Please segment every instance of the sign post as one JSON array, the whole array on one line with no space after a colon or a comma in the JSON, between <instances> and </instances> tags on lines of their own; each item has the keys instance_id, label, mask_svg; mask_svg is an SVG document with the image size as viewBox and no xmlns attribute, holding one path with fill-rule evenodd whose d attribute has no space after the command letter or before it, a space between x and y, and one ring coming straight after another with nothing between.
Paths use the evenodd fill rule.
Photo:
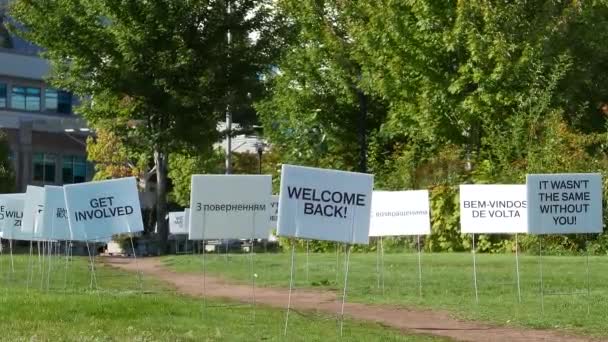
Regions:
<instances>
[{"instance_id":1,"label":"sign post","mask_svg":"<svg viewBox=\"0 0 608 342\"><path fill-rule=\"evenodd\" d=\"M255 277L253 260L255 239L268 238L270 227L270 218L268 214L272 190L272 180L270 175L193 175L191 185L189 236L190 240L203 240L203 289L205 293L206 281L205 240L212 239L251 239L250 249L252 290L252 309L253 317L255 321Z\"/></svg>"},{"instance_id":2,"label":"sign post","mask_svg":"<svg viewBox=\"0 0 608 342\"><path fill-rule=\"evenodd\" d=\"M530 205L528 220L528 229L530 234L542 235L549 234L565 234L602 233L603 229L602 200L602 182L600 173L573 173L569 174L527 174L527 198ZM542 254L542 236L539 236L539 261L540 281L541 311L544 315L544 288ZM587 284L587 295L590 295L589 273L588 260L586 264Z\"/></svg>"},{"instance_id":3,"label":"sign post","mask_svg":"<svg viewBox=\"0 0 608 342\"><path fill-rule=\"evenodd\" d=\"M380 237L380 247L377 254L380 258L380 262L377 262L378 274L378 287L382 286L382 291L384 295L384 254L382 236L417 236L419 292L421 296L422 290L420 235L429 235L431 230L430 221L429 194L427 190L413 190L411 191L374 191L372 199L372 208L369 235Z\"/></svg>"},{"instance_id":4,"label":"sign post","mask_svg":"<svg viewBox=\"0 0 608 342\"><path fill-rule=\"evenodd\" d=\"M314 239L319 240L343 242L349 245L346 256L344 287L340 317L340 333L342 336L343 326L344 306L346 298L350 252L350 244L369 244L369 233L373 176L368 174L296 166L284 164L282 168L281 178L278 223L278 235L293 238ZM286 335L291 304L292 281L290 281L290 292L287 309L284 334ZM293 249L292 251L292 276L294 266Z\"/></svg>"},{"instance_id":5,"label":"sign post","mask_svg":"<svg viewBox=\"0 0 608 342\"><path fill-rule=\"evenodd\" d=\"M473 280L476 303L479 303L475 238L475 234L515 234L516 241L515 252L517 289L518 293L518 301L521 302L521 292L519 268L518 243L517 233L527 233L528 204L526 198L526 185L460 185L460 216L461 232L472 234L473 274Z\"/></svg>"}]
</instances>

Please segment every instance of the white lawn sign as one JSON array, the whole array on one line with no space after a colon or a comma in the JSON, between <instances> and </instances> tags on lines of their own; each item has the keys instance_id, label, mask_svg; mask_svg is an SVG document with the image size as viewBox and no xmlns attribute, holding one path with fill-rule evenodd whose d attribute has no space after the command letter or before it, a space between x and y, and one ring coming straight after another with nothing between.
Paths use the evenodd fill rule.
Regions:
<instances>
[{"instance_id":1,"label":"white lawn sign","mask_svg":"<svg viewBox=\"0 0 608 342\"><path fill-rule=\"evenodd\" d=\"M170 212L169 215L169 224L170 234L176 235L177 234L188 234L187 226L185 224L185 214L184 210L179 212Z\"/></svg>"},{"instance_id":2,"label":"white lawn sign","mask_svg":"<svg viewBox=\"0 0 608 342\"><path fill-rule=\"evenodd\" d=\"M527 218L528 214L526 194L526 185L466 185L460 185L460 224L462 233L483 234L514 234L527 232Z\"/></svg>"},{"instance_id":3,"label":"white lawn sign","mask_svg":"<svg viewBox=\"0 0 608 342\"><path fill-rule=\"evenodd\" d=\"M372 200L372 209L369 236L393 236L416 235L426 235L430 234L430 221L429 196L427 190L415 190L411 191L373 191Z\"/></svg>"},{"instance_id":4,"label":"white lawn sign","mask_svg":"<svg viewBox=\"0 0 608 342\"><path fill-rule=\"evenodd\" d=\"M44 188L42 187L28 185L26 191L24 201L24 215L21 230L24 236L30 233L30 240L38 240L42 237L37 233L41 228L44 209Z\"/></svg>"},{"instance_id":5,"label":"white lawn sign","mask_svg":"<svg viewBox=\"0 0 608 342\"><path fill-rule=\"evenodd\" d=\"M234 239L267 238L270 224L267 208L270 204L271 188L271 175L193 175L191 187L190 234L189 239L194 240L219 239Z\"/></svg>"},{"instance_id":6,"label":"white lawn sign","mask_svg":"<svg viewBox=\"0 0 608 342\"><path fill-rule=\"evenodd\" d=\"M83 236L74 238L91 241L108 239L114 234L139 232L144 230L137 187L135 177L76 184L65 185L64 190L68 214L69 228L76 234L82 232Z\"/></svg>"},{"instance_id":7,"label":"white lawn sign","mask_svg":"<svg viewBox=\"0 0 608 342\"><path fill-rule=\"evenodd\" d=\"M350 244L368 244L373 183L373 175L367 174L314 168L288 165L283 164L282 168L280 192L278 227L278 236L342 242Z\"/></svg>"},{"instance_id":8,"label":"white lawn sign","mask_svg":"<svg viewBox=\"0 0 608 342\"><path fill-rule=\"evenodd\" d=\"M190 221L190 208L185 208L184 213L184 227L188 235L191 235L190 226L191 228Z\"/></svg>"},{"instance_id":9,"label":"white lawn sign","mask_svg":"<svg viewBox=\"0 0 608 342\"><path fill-rule=\"evenodd\" d=\"M268 237L269 241L276 241L277 239L273 232L277 229L278 216L279 204L279 196L277 195L272 195L270 205L268 209L269 209L270 222L270 228L269 235Z\"/></svg>"},{"instance_id":10,"label":"white lawn sign","mask_svg":"<svg viewBox=\"0 0 608 342\"><path fill-rule=\"evenodd\" d=\"M73 236L69 228L64 192L63 187L59 186L47 186L44 187L45 191L44 198L44 209L42 223L37 235L43 238L53 240L72 240Z\"/></svg>"},{"instance_id":11,"label":"white lawn sign","mask_svg":"<svg viewBox=\"0 0 608 342\"><path fill-rule=\"evenodd\" d=\"M603 229L602 206L602 182L600 173L574 173L570 174L527 174L527 197L529 205L528 227L531 234L559 234L582 233L601 233Z\"/></svg>"},{"instance_id":12,"label":"white lawn sign","mask_svg":"<svg viewBox=\"0 0 608 342\"><path fill-rule=\"evenodd\" d=\"M31 240L31 233L24 234L21 230L23 215L25 194L0 194L0 227L2 232L2 236L4 239L19 240Z\"/></svg>"}]
</instances>

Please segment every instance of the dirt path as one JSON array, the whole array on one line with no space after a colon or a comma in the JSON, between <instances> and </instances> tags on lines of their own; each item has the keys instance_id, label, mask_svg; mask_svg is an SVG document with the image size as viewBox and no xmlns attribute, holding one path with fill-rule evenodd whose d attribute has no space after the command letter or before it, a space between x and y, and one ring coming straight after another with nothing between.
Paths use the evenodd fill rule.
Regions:
<instances>
[{"instance_id":1,"label":"dirt path","mask_svg":"<svg viewBox=\"0 0 608 342\"><path fill-rule=\"evenodd\" d=\"M416 333L435 335L462 341L524 342L537 341L567 342L598 341L603 340L572 336L554 331L498 327L476 322L455 320L448 313L437 311L412 310L384 305L373 305L353 303L346 303L345 314L355 319L377 322L384 325ZM158 258L148 258L138 259L138 265L133 259L119 258L104 258L107 264L131 271L141 270L145 276L152 276L171 284L180 293L196 296L202 296L202 275L181 273L176 273L164 267ZM334 293L328 292L301 290L297 289L292 294L292 306L295 310L316 311L327 314L336 314L340 308L340 302ZM219 278L206 275L206 297L222 298L249 303L252 297L252 286L230 283ZM256 303L278 308L285 308L288 300L288 290L280 288L265 288L257 287L255 291Z\"/></svg>"}]
</instances>

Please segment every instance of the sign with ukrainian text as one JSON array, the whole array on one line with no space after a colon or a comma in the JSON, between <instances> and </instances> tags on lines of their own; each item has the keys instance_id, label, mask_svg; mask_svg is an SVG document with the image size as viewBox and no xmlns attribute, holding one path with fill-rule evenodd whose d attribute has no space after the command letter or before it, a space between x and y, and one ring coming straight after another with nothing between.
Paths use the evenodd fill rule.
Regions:
<instances>
[{"instance_id":1,"label":"sign with ukrainian text","mask_svg":"<svg viewBox=\"0 0 608 342\"><path fill-rule=\"evenodd\" d=\"M268 210L272 188L270 175L193 175L191 184L190 213L190 232L189 239L194 240L221 239L235 239L268 238L270 224Z\"/></svg>"},{"instance_id":2,"label":"sign with ukrainian text","mask_svg":"<svg viewBox=\"0 0 608 342\"><path fill-rule=\"evenodd\" d=\"M528 228L530 234L559 234L582 233L599 233L603 232L602 201L602 179L599 173L575 173L571 174L527 174L527 197L529 204Z\"/></svg>"},{"instance_id":3,"label":"sign with ukrainian text","mask_svg":"<svg viewBox=\"0 0 608 342\"><path fill-rule=\"evenodd\" d=\"M368 244L373 183L373 176L368 174L288 165L283 164L282 168L281 179L278 222L278 236L343 242L353 244Z\"/></svg>"},{"instance_id":4,"label":"sign with ukrainian text","mask_svg":"<svg viewBox=\"0 0 608 342\"><path fill-rule=\"evenodd\" d=\"M135 177L125 178L68 185L64 185L64 191L70 229L74 232L82 232L86 241L106 239L115 234L140 232L144 230L137 187Z\"/></svg>"},{"instance_id":5,"label":"sign with ukrainian text","mask_svg":"<svg viewBox=\"0 0 608 342\"><path fill-rule=\"evenodd\" d=\"M460 185L460 224L462 233L495 234L506 234L527 233L527 216L528 214L525 185L467 184L465 185Z\"/></svg>"},{"instance_id":6,"label":"sign with ukrainian text","mask_svg":"<svg viewBox=\"0 0 608 342\"><path fill-rule=\"evenodd\" d=\"M392 236L415 235L426 235L430 234L430 220L429 197L427 190L414 190L410 191L374 191L372 197L372 207L369 236Z\"/></svg>"}]
</instances>

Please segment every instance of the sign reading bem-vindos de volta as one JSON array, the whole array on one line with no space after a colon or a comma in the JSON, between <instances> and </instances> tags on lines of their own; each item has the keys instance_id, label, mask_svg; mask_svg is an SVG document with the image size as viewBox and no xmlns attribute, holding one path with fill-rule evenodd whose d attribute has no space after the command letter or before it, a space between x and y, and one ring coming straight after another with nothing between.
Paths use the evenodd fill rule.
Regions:
<instances>
[{"instance_id":1,"label":"sign reading bem-vindos de volta","mask_svg":"<svg viewBox=\"0 0 608 342\"><path fill-rule=\"evenodd\" d=\"M527 195L529 206L528 226L530 234L555 234L578 233L599 233L603 232L602 207L602 186L601 175L597 173L580 174L528 174L527 179Z\"/></svg>"},{"instance_id":2,"label":"sign reading bem-vindos de volta","mask_svg":"<svg viewBox=\"0 0 608 342\"><path fill-rule=\"evenodd\" d=\"M82 231L87 240L96 240L110 237L114 234L139 232L144 231L136 182L135 177L85 183L65 185L64 189L70 229L74 232Z\"/></svg>"},{"instance_id":3,"label":"sign reading bem-vindos de volta","mask_svg":"<svg viewBox=\"0 0 608 342\"><path fill-rule=\"evenodd\" d=\"M373 184L373 176L368 174L296 166L283 164L282 168L280 192L278 226L278 236L343 242L353 244L367 244L369 240L370 215Z\"/></svg>"},{"instance_id":4,"label":"sign reading bem-vindos de volta","mask_svg":"<svg viewBox=\"0 0 608 342\"><path fill-rule=\"evenodd\" d=\"M190 213L190 231L189 238L193 240L220 239L235 239L268 238L270 227L268 211L272 189L272 180L270 175L193 175L191 184Z\"/></svg>"},{"instance_id":5,"label":"sign reading bem-vindos de volta","mask_svg":"<svg viewBox=\"0 0 608 342\"><path fill-rule=\"evenodd\" d=\"M510 234L523 233L527 232L527 210L526 185L522 185L472 184L460 185L460 224L462 233L494 234Z\"/></svg>"},{"instance_id":6,"label":"sign reading bem-vindos de volta","mask_svg":"<svg viewBox=\"0 0 608 342\"><path fill-rule=\"evenodd\" d=\"M410 191L373 191L372 200L372 206L369 236L391 236L414 235L425 235L430 234L430 221L429 198L427 190L414 190Z\"/></svg>"}]
</instances>

